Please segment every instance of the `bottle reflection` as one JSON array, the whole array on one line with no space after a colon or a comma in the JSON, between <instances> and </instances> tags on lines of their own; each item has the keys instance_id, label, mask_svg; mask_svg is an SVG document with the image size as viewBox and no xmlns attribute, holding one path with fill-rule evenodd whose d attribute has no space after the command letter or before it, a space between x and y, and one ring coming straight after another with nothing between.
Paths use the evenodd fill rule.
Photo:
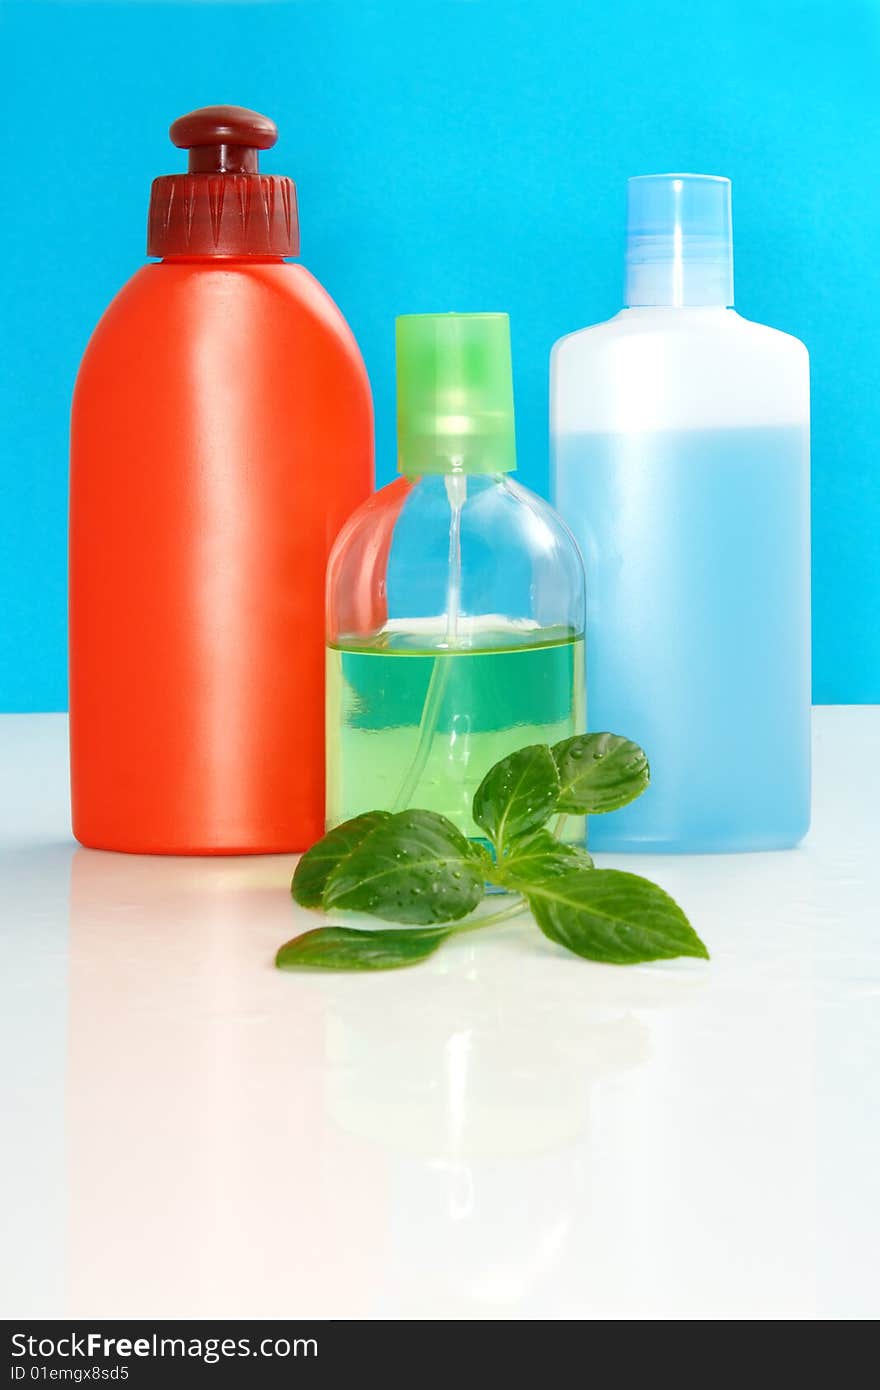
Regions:
<instances>
[{"instance_id":1,"label":"bottle reflection","mask_svg":"<svg viewBox=\"0 0 880 1390\"><path fill-rule=\"evenodd\" d=\"M63 1128L67 1009L66 901L72 849L65 843L0 847L0 1092L3 1098L0 1138L0 1308L6 1318L30 1319L62 1316L63 1306L64 1142Z\"/></svg>"},{"instance_id":2,"label":"bottle reflection","mask_svg":"<svg viewBox=\"0 0 880 1390\"><path fill-rule=\"evenodd\" d=\"M140 858L78 850L72 865L70 924L71 1031L67 1103L69 1202L68 1316L306 1316L325 1312L336 1300L362 1312L380 1242L379 1215L337 1176L352 1164L353 1141L328 1131L322 1114L323 1003L313 988L296 989L271 966L275 948L296 929L287 888L293 861L277 857L215 860Z\"/></svg>"},{"instance_id":3,"label":"bottle reflection","mask_svg":"<svg viewBox=\"0 0 880 1390\"><path fill-rule=\"evenodd\" d=\"M375 1305L375 1315L507 1318L531 1315L548 1300L559 1306L559 1280L577 1282L584 1224L589 1220L589 1141L595 1084L640 1065L650 1053L649 1029L628 1006L610 1006L591 994L588 972L543 950L531 927L513 927L504 941L458 944L409 977L405 991L391 975L375 981L374 988L327 989L330 1056L327 1108L341 1130L363 1137L365 1154L378 1148L386 1154L391 1201L389 1265Z\"/></svg>"}]
</instances>

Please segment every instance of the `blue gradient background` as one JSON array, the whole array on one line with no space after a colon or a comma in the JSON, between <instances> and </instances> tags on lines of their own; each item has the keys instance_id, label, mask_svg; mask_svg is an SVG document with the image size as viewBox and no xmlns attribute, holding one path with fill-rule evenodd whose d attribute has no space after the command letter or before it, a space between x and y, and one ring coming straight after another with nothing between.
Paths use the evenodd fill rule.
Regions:
<instances>
[{"instance_id":1,"label":"blue gradient background","mask_svg":"<svg viewBox=\"0 0 880 1390\"><path fill-rule=\"evenodd\" d=\"M185 167L166 137L172 118L199 105L227 101L262 109L278 121L282 140L262 165L298 181L304 261L336 298L360 340L375 389L379 482L388 481L394 466L393 315L411 311L505 309L512 313L521 480L543 492L547 485L547 358L552 341L567 331L610 316L620 306L625 179L632 173L680 170L728 174L734 185L737 306L743 314L801 336L812 353L814 402L814 694L817 702L880 701L880 388L877 351L880 170L880 5L874 0L661 0L595 0L591 3L284 3L71 3L7 0L2 10L5 210L0 222L4 290L3 445L0 461L0 710L65 708L65 571L68 407L77 363L94 323L116 290L142 262L150 178Z\"/></svg>"}]
</instances>

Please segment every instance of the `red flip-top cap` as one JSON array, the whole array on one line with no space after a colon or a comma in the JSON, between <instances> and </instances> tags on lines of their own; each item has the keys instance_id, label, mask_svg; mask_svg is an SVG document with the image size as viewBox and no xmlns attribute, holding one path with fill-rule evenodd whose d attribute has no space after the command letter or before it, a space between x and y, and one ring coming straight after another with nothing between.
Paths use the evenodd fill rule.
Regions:
<instances>
[{"instance_id":1,"label":"red flip-top cap","mask_svg":"<svg viewBox=\"0 0 880 1390\"><path fill-rule=\"evenodd\" d=\"M158 177L152 184L148 226L147 255L156 257L193 256L295 256L300 251L295 183L286 177L259 174L259 151L271 148L277 141L277 127L268 117L238 106L204 107L176 120L169 129L173 144L189 151L188 173Z\"/></svg>"}]
</instances>

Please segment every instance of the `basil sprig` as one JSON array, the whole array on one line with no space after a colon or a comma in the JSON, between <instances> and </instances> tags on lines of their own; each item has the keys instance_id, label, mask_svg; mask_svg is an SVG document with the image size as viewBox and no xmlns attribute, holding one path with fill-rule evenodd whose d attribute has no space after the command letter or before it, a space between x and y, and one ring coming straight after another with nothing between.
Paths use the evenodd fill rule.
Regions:
<instances>
[{"instance_id":1,"label":"basil sprig","mask_svg":"<svg viewBox=\"0 0 880 1390\"><path fill-rule=\"evenodd\" d=\"M486 774L473 799L473 816L493 848L469 841L446 817L430 811L368 812L334 828L300 859L292 883L293 898L304 908L358 911L403 926L370 930L337 926L319 927L294 938L280 949L275 960L280 969L384 970L415 964L429 956L452 935L486 927L530 909L539 929L553 942L584 958L610 963L627 964L684 956L708 958L708 951L677 904L653 882L628 872L595 868L587 850L559 839L567 817L603 814L629 804L649 786L648 758L637 744L611 733L579 735L552 746L530 745L503 759ZM474 914L488 883L516 895L501 911L487 915ZM555 817L553 832L546 824Z\"/></svg>"}]
</instances>

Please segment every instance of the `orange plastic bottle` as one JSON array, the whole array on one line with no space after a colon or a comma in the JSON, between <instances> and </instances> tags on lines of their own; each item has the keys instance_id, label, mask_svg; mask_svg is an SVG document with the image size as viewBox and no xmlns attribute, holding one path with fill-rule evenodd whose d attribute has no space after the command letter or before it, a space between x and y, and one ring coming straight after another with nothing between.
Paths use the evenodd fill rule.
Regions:
<instances>
[{"instance_id":1,"label":"orange plastic bottle","mask_svg":"<svg viewBox=\"0 0 880 1390\"><path fill-rule=\"evenodd\" d=\"M291 180L258 173L258 151L273 146L278 132L269 120L243 108L214 106L179 119L170 129L174 144L190 150L188 173L154 181L147 253L163 259L140 270L111 303L89 343L77 378L72 415L70 538L70 698L73 829L86 846L143 853L224 854L303 850L324 832L323 593L327 555L340 526L372 488L372 407L367 375L354 338L333 302L305 268L284 261L299 250L295 190Z\"/></svg>"}]
</instances>

